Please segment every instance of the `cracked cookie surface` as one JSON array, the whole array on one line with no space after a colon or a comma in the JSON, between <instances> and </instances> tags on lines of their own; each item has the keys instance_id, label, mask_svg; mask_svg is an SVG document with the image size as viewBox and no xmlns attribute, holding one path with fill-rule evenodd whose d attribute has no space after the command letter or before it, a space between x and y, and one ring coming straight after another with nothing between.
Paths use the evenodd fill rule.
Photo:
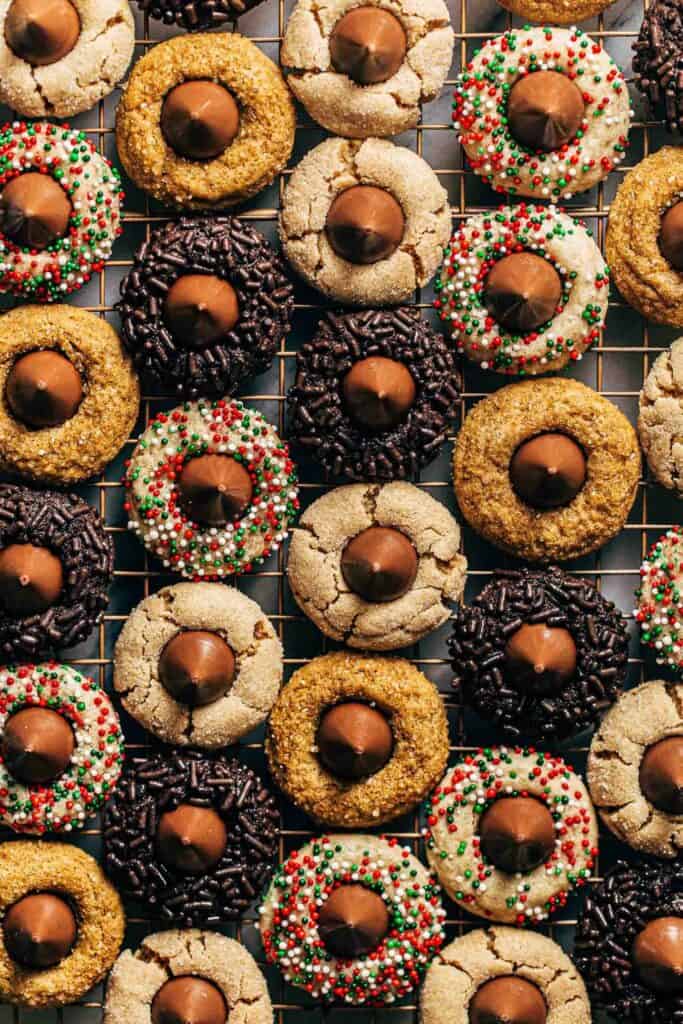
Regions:
<instances>
[{"instance_id":1,"label":"cracked cookie surface","mask_svg":"<svg viewBox=\"0 0 683 1024\"><path fill-rule=\"evenodd\" d=\"M638 433L651 473L661 485L676 492L679 497L683 496L683 337L674 342L669 350L659 355L645 380L639 399Z\"/></svg>"},{"instance_id":2,"label":"cracked cookie surface","mask_svg":"<svg viewBox=\"0 0 683 1024\"><path fill-rule=\"evenodd\" d=\"M434 99L440 91L450 68L454 37L446 4L441 0L376 0L371 5L390 12L399 20L406 34L406 54L397 72L385 81L369 85L358 84L350 76L336 71L330 53L330 34L339 20L349 11L359 5L357 0L299 0L288 21L282 45L281 59L291 89L313 119L334 134L353 138L382 137L398 134L415 126L420 118L420 105Z\"/></svg>"},{"instance_id":3,"label":"cracked cookie surface","mask_svg":"<svg viewBox=\"0 0 683 1024\"><path fill-rule=\"evenodd\" d=\"M375 138L359 141L332 138L326 140L308 153L294 170L284 194L279 221L281 240L285 254L296 271L310 284L331 298L353 305L384 305L397 303L409 298L416 287L425 285L435 273L450 235L451 219L447 195L430 166L418 155L389 141ZM403 236L398 248L387 257L369 265L352 264L337 254L328 240L325 227L330 206L338 194L356 185L368 185L385 189L398 201L405 219Z\"/></svg>"},{"instance_id":4,"label":"cracked cookie surface","mask_svg":"<svg viewBox=\"0 0 683 1024\"><path fill-rule=\"evenodd\" d=\"M516 15L535 23L562 25L570 26L593 17L611 5L616 0L499 0L502 6Z\"/></svg>"},{"instance_id":5,"label":"cracked cookie surface","mask_svg":"<svg viewBox=\"0 0 683 1024\"><path fill-rule=\"evenodd\" d=\"M408 482L394 482L383 486L358 484L337 488L322 496L307 509L293 533L287 568L290 587L299 606L324 634L351 647L380 651L392 650L413 644L445 622L450 614L446 601L459 599L463 593L467 563L460 553L460 528L449 511L428 494ZM372 526L383 526L400 530L412 543L418 555L417 575L411 587L403 596L388 602L368 602L351 590L342 573L341 559L344 548L351 539Z\"/></svg>"}]
</instances>

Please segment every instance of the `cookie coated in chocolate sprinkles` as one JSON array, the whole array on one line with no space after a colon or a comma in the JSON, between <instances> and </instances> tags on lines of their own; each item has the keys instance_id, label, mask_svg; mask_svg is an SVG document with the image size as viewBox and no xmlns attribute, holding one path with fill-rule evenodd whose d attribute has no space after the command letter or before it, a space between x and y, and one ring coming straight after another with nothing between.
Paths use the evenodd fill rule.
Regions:
<instances>
[{"instance_id":1,"label":"cookie coated in chocolate sprinkles","mask_svg":"<svg viewBox=\"0 0 683 1024\"><path fill-rule=\"evenodd\" d=\"M302 346L297 355L297 372L295 382L288 394L290 440L307 451L321 464L326 478L339 477L355 481L387 481L412 478L437 455L456 413L460 381L454 355L442 336L420 318L419 311L410 307L345 313L329 312L324 315L313 338ZM343 392L343 379L356 363L370 357L381 357L401 363L408 369L416 387L415 401L401 422L385 431L367 432L353 420L346 408Z\"/></svg>"},{"instance_id":2,"label":"cookie coated in chocolate sprinkles","mask_svg":"<svg viewBox=\"0 0 683 1024\"><path fill-rule=\"evenodd\" d=\"M114 570L114 551L112 539L105 533L102 519L94 508L77 495L2 483L0 487L0 551L12 545L29 545L47 549L61 561L63 585L57 601L42 612L19 618L0 608L0 651L3 661L35 659L58 650L69 648L85 640L99 621L108 603L108 590Z\"/></svg>"},{"instance_id":3,"label":"cookie coated in chocolate sprinkles","mask_svg":"<svg viewBox=\"0 0 683 1024\"><path fill-rule=\"evenodd\" d=\"M271 877L279 838L279 810L274 796L251 769L234 758L207 755L196 751L168 752L130 759L113 798L108 805L104 823L105 869L128 898L145 905L155 918L180 927L213 926L239 918ZM157 828L162 815L177 809L182 803L215 811L222 820L227 832L227 843L218 863L203 874L189 874L164 864L158 854Z\"/></svg>"},{"instance_id":4,"label":"cookie coated in chocolate sprinkles","mask_svg":"<svg viewBox=\"0 0 683 1024\"><path fill-rule=\"evenodd\" d=\"M136 0L139 9L167 25L177 25L189 31L204 30L219 26L229 21L233 21L257 5L262 0Z\"/></svg>"},{"instance_id":5,"label":"cookie coated in chocolate sprinkles","mask_svg":"<svg viewBox=\"0 0 683 1024\"><path fill-rule=\"evenodd\" d=\"M680 883L680 868L676 865L647 862L633 865L620 861L607 874L603 882L591 889L579 919L575 945L574 959L584 979L593 1005L604 1009L620 1024L683 1024L683 994L665 994L656 992L641 981L632 959L634 940L650 920L668 917L683 917L683 896Z\"/></svg>"},{"instance_id":6,"label":"cookie coated in chocolate sprinkles","mask_svg":"<svg viewBox=\"0 0 683 1024\"><path fill-rule=\"evenodd\" d=\"M244 379L267 369L289 330L293 308L293 287L286 274L283 260L262 234L236 217L213 215L209 217L185 217L162 226L139 248L131 271L121 284L121 298L116 307L122 319L123 339L137 370L147 382L161 386L179 397L194 399L200 396L233 394ZM164 319L165 300L173 284L184 275L212 275L230 283L237 296L239 315L234 327L223 337L202 347L190 347L172 334Z\"/></svg>"},{"instance_id":7,"label":"cookie coated in chocolate sprinkles","mask_svg":"<svg viewBox=\"0 0 683 1024\"><path fill-rule=\"evenodd\" d=\"M603 597L590 582L569 575L555 566L545 570L496 571L493 579L469 606L456 606L449 646L454 673L453 684L467 704L498 727L508 739L530 738L546 740L560 739L579 732L592 724L603 710L616 699L625 680L628 654L628 636L624 620L615 605ZM569 632L576 648L576 666L570 679L547 693L523 692L507 666L506 649L509 640L523 624L540 625Z\"/></svg>"},{"instance_id":8,"label":"cookie coated in chocolate sprinkles","mask_svg":"<svg viewBox=\"0 0 683 1024\"><path fill-rule=\"evenodd\" d=\"M638 38L634 43L633 67L636 85L646 97L655 116L664 118L669 132L683 130L683 8L679 0L656 0L647 8Z\"/></svg>"}]
</instances>

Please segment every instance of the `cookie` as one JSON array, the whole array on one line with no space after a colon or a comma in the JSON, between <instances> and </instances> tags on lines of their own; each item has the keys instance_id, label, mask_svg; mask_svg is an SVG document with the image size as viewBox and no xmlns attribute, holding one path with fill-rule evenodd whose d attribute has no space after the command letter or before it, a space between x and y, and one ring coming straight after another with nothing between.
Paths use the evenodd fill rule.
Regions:
<instances>
[{"instance_id":1,"label":"cookie","mask_svg":"<svg viewBox=\"0 0 683 1024\"><path fill-rule=\"evenodd\" d=\"M443 943L445 912L441 905L438 886L423 865L394 839L365 835L325 835L290 853L276 874L260 909L260 928L267 961L277 965L288 984L305 989L315 1000L358 1006L387 1006L411 992L420 983L427 967Z\"/></svg>"},{"instance_id":2,"label":"cookie","mask_svg":"<svg viewBox=\"0 0 683 1024\"><path fill-rule=\"evenodd\" d=\"M447 194L429 165L414 152L383 139L350 140L331 138L309 151L293 171L284 194L279 219L281 241L287 259L304 280L325 295L341 303L364 306L397 304L408 299L416 288L424 286L434 275L449 237L451 220Z\"/></svg>"},{"instance_id":3,"label":"cookie","mask_svg":"<svg viewBox=\"0 0 683 1024\"><path fill-rule=\"evenodd\" d=\"M144 599L130 614L117 641L114 657L114 686L125 709L147 730L164 742L174 745L214 749L231 745L262 723L272 707L282 683L282 646L273 627L256 602L231 587L215 583L179 583Z\"/></svg>"},{"instance_id":4,"label":"cookie","mask_svg":"<svg viewBox=\"0 0 683 1024\"><path fill-rule=\"evenodd\" d=\"M615 284L627 302L649 320L683 327L683 247L680 224L683 219L683 151L678 147L666 147L647 157L626 174L610 207L606 237L605 250Z\"/></svg>"},{"instance_id":5,"label":"cookie","mask_svg":"<svg viewBox=\"0 0 683 1024\"><path fill-rule=\"evenodd\" d=\"M680 582L683 571L681 564L683 549L683 527L674 526L655 542L649 550L640 570L640 586L636 593L637 605L634 615L639 626L641 643L655 651L657 663L665 665L679 674L683 671L683 600L681 595Z\"/></svg>"},{"instance_id":6,"label":"cookie","mask_svg":"<svg viewBox=\"0 0 683 1024\"><path fill-rule=\"evenodd\" d=\"M679 1024L683 1010L679 965L681 944L683 940L683 908L680 892L680 871L676 865L648 863L629 864L618 862L599 885L592 887L579 918L575 945L574 960L583 976L594 1008L604 1009L621 1024L639 1024L646 1021L655 1021L659 1024Z\"/></svg>"},{"instance_id":7,"label":"cookie","mask_svg":"<svg viewBox=\"0 0 683 1024\"><path fill-rule=\"evenodd\" d=\"M623 75L602 46L578 28L565 29L546 27L514 29L486 41L461 73L455 85L453 123L473 171L499 192L552 200L567 199L596 185L624 160L631 116L628 92Z\"/></svg>"},{"instance_id":8,"label":"cookie","mask_svg":"<svg viewBox=\"0 0 683 1024\"><path fill-rule=\"evenodd\" d=\"M0 911L3 921L0 943L0 998L3 1002L30 1008L59 1007L78 1001L105 976L117 957L124 937L125 917L119 896L93 858L75 846L61 843L20 841L0 843Z\"/></svg>"},{"instance_id":9,"label":"cookie","mask_svg":"<svg viewBox=\"0 0 683 1024\"><path fill-rule=\"evenodd\" d=\"M101 473L105 466L116 457L133 430L139 411L140 393L137 377L114 329L105 320L75 306L55 305L50 307L22 306L3 314L0 323L0 468L7 473L53 484L76 483Z\"/></svg>"},{"instance_id":10,"label":"cookie","mask_svg":"<svg viewBox=\"0 0 683 1024\"><path fill-rule=\"evenodd\" d=\"M555 3L550 0L499 0L502 6L516 15L533 22L544 24L566 25L571 26L594 17L609 7L615 0L559 0Z\"/></svg>"},{"instance_id":11,"label":"cookie","mask_svg":"<svg viewBox=\"0 0 683 1024\"><path fill-rule=\"evenodd\" d=\"M171 750L148 757L131 757L112 800L108 803L104 821L104 867L125 896L146 907L148 915L179 926L218 925L240 917L272 874L279 835L279 811L274 796L250 768L229 757Z\"/></svg>"},{"instance_id":12,"label":"cookie","mask_svg":"<svg viewBox=\"0 0 683 1024\"><path fill-rule=\"evenodd\" d=\"M255 7L262 0L136 0L138 8L153 18L160 20L167 25L176 25L190 31L214 28L227 22L233 22L241 15Z\"/></svg>"},{"instance_id":13,"label":"cookie","mask_svg":"<svg viewBox=\"0 0 683 1024\"><path fill-rule=\"evenodd\" d=\"M272 1024L273 1012L265 980L257 964L245 947L235 940L214 932L190 929L165 931L147 936L135 951L125 950L115 963L109 977L104 1008L104 1024L147 1024L157 1013L163 1019L190 1019L191 1010L203 1012L202 1021L236 1020L243 1024Z\"/></svg>"},{"instance_id":14,"label":"cookie","mask_svg":"<svg viewBox=\"0 0 683 1024\"><path fill-rule=\"evenodd\" d=\"M633 70L636 85L646 98L654 117L659 121L664 120L669 131L674 132L683 127L683 83L680 78L683 67L681 56L683 45L683 23L680 7L675 0L656 0L646 8L638 38L633 44Z\"/></svg>"},{"instance_id":15,"label":"cookie","mask_svg":"<svg viewBox=\"0 0 683 1024\"><path fill-rule=\"evenodd\" d=\"M286 26L281 53L281 60L290 88L312 118L333 134L353 138L382 137L399 134L416 126L420 118L420 107L439 95L451 65L454 37L446 4L441 0L384 0L380 3L358 5L358 0L335 0L325 7L317 7L314 0L298 0Z\"/></svg>"},{"instance_id":16,"label":"cookie","mask_svg":"<svg viewBox=\"0 0 683 1024\"><path fill-rule=\"evenodd\" d=\"M37 6L33 0L0 0L0 101L22 116L59 118L70 117L90 109L111 93L128 69L134 51L135 25L129 4L124 0L58 0L38 8L37 25L34 21Z\"/></svg>"},{"instance_id":17,"label":"cookie","mask_svg":"<svg viewBox=\"0 0 683 1024\"><path fill-rule=\"evenodd\" d=\"M347 828L373 827L391 820L414 808L442 776L448 757L448 727L442 700L435 686L408 661L335 652L314 659L296 671L277 700L270 717L266 748L270 771L279 786L294 803L323 825Z\"/></svg>"},{"instance_id":18,"label":"cookie","mask_svg":"<svg viewBox=\"0 0 683 1024\"><path fill-rule=\"evenodd\" d=\"M121 298L116 307L122 321L124 342L144 380L180 397L195 398L206 394L231 395L245 379L267 370L290 330L293 307L293 288L285 272L283 260L261 233L248 223L227 215L208 218L185 218L159 226L137 251L132 269L121 284Z\"/></svg>"},{"instance_id":19,"label":"cookie","mask_svg":"<svg viewBox=\"0 0 683 1024\"><path fill-rule=\"evenodd\" d=\"M118 172L83 133L39 121L28 124L17 121L0 127L0 294L7 293L24 300L46 302L62 301L90 281L93 274L101 272L116 240L121 235L121 207L124 196Z\"/></svg>"},{"instance_id":20,"label":"cookie","mask_svg":"<svg viewBox=\"0 0 683 1024\"><path fill-rule=\"evenodd\" d=\"M584 984L571 960L559 945L546 936L531 931L523 932L508 927L491 927L485 930L477 929L459 937L443 948L428 970L420 997L420 1024L441 1024L445 1019L454 1024L468 1024L472 1021L521 1020L543 1024L591 1024L591 1011Z\"/></svg>"},{"instance_id":21,"label":"cookie","mask_svg":"<svg viewBox=\"0 0 683 1024\"><path fill-rule=\"evenodd\" d=\"M101 619L108 603L108 590L114 570L114 550L111 536L106 533L102 519L92 506L76 495L7 484L0 484L0 653L5 663L33 659L50 652L72 647L85 640Z\"/></svg>"},{"instance_id":22,"label":"cookie","mask_svg":"<svg viewBox=\"0 0 683 1024\"><path fill-rule=\"evenodd\" d=\"M658 356L651 368L640 393L638 425L638 435L650 470L655 480L678 495L683 497L683 338L675 341L669 349Z\"/></svg>"},{"instance_id":23,"label":"cookie","mask_svg":"<svg viewBox=\"0 0 683 1024\"><path fill-rule=\"evenodd\" d=\"M472 528L503 551L533 562L565 561L585 555L603 546L622 529L636 496L641 466L640 454L635 431L621 412L606 399L578 381L555 377L511 384L478 402L466 417L454 450L454 486L460 509Z\"/></svg>"},{"instance_id":24,"label":"cookie","mask_svg":"<svg viewBox=\"0 0 683 1024\"><path fill-rule=\"evenodd\" d=\"M467 563L460 553L460 528L449 511L427 493L403 481L378 486L359 484L338 488L323 495L306 510L293 534L287 565L289 584L297 604L325 635L352 647L370 650L392 650L413 644L445 622L449 616L447 601L458 600L463 593Z\"/></svg>"},{"instance_id":25,"label":"cookie","mask_svg":"<svg viewBox=\"0 0 683 1024\"><path fill-rule=\"evenodd\" d=\"M468 912L493 921L520 925L537 924L565 906L570 891L587 884L597 857L598 827L592 804L582 780L561 757L526 748L490 747L462 757L448 772L427 803L427 829L425 834L427 858L448 895Z\"/></svg>"},{"instance_id":26,"label":"cookie","mask_svg":"<svg viewBox=\"0 0 683 1024\"><path fill-rule=\"evenodd\" d=\"M297 475L286 446L260 413L241 404L224 400L188 402L169 412L156 415L140 438L127 468L125 480L129 526L164 566L187 578L212 580L252 570L280 547L298 510Z\"/></svg>"},{"instance_id":27,"label":"cookie","mask_svg":"<svg viewBox=\"0 0 683 1024\"><path fill-rule=\"evenodd\" d=\"M454 675L453 684L461 698L512 741L524 737L551 743L586 729L618 697L627 675L629 641L626 621L613 603L605 599L590 582L567 574L555 566L547 570L498 571L469 606L456 606L449 647Z\"/></svg>"},{"instance_id":28,"label":"cookie","mask_svg":"<svg viewBox=\"0 0 683 1024\"><path fill-rule=\"evenodd\" d=\"M683 717L682 712L683 686L652 680L625 693L603 720L591 743L587 774L591 796L603 822L619 839L645 854L670 858L677 857L683 846Z\"/></svg>"},{"instance_id":29,"label":"cookie","mask_svg":"<svg viewBox=\"0 0 683 1024\"><path fill-rule=\"evenodd\" d=\"M583 352L598 340L606 318L608 303L609 271L591 235L582 224L555 208L522 204L515 207L500 207L497 212L478 214L468 219L453 236L445 252L443 266L435 282L436 306L446 331L452 335L459 351L481 367L505 374L534 375L556 370L582 358Z\"/></svg>"},{"instance_id":30,"label":"cookie","mask_svg":"<svg viewBox=\"0 0 683 1024\"><path fill-rule=\"evenodd\" d=\"M290 441L313 456L321 466L325 477L344 477L351 480L386 481L416 477L420 469L433 460L446 440L458 404L460 377L451 348L410 306L393 309L346 313L325 312L311 341L305 341L297 353L296 378L287 396Z\"/></svg>"},{"instance_id":31,"label":"cookie","mask_svg":"<svg viewBox=\"0 0 683 1024\"><path fill-rule=\"evenodd\" d=\"M250 40L236 33L180 35L156 45L135 65L116 112L116 140L121 163L136 185L166 205L196 210L225 208L243 202L270 184L288 161L294 143L295 119L293 102L278 67Z\"/></svg>"}]
</instances>

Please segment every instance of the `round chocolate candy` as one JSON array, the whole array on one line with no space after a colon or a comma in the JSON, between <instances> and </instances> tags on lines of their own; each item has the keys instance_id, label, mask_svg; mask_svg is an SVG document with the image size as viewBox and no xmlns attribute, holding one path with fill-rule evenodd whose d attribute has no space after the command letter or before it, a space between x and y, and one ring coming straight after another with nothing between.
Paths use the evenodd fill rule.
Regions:
<instances>
[{"instance_id":1,"label":"round chocolate candy","mask_svg":"<svg viewBox=\"0 0 683 1024\"><path fill-rule=\"evenodd\" d=\"M239 306L236 292L228 282L214 275L188 274L178 278L169 290L165 304L165 321L175 338L189 348L201 349L225 338L239 321Z\"/></svg>"},{"instance_id":2,"label":"round chocolate candy","mask_svg":"<svg viewBox=\"0 0 683 1024\"><path fill-rule=\"evenodd\" d=\"M530 872L548 860L555 847L555 827L550 811L537 799L530 797L500 797L485 811L480 820L479 833L481 850L487 859L501 870L511 874Z\"/></svg>"},{"instance_id":3,"label":"round chocolate candy","mask_svg":"<svg viewBox=\"0 0 683 1024\"><path fill-rule=\"evenodd\" d=\"M537 436L521 444L514 454L510 464L510 476L512 484L519 497L531 507L543 509L555 508L569 504L581 490L587 478L587 461L582 449L572 438L560 433L548 432Z\"/></svg>"},{"instance_id":4,"label":"round chocolate candy","mask_svg":"<svg viewBox=\"0 0 683 1024\"><path fill-rule=\"evenodd\" d=\"M668 916L653 919L636 935L632 950L632 959L637 972L645 986L656 992L668 996L680 995L683 991L683 917Z\"/></svg>"},{"instance_id":5,"label":"round chocolate candy","mask_svg":"<svg viewBox=\"0 0 683 1024\"><path fill-rule=\"evenodd\" d=\"M83 389L80 375L69 359L54 350L42 350L27 354L16 360L7 378L6 387L6 400L13 414L23 424L37 429L59 426L75 416L83 397Z\"/></svg>"},{"instance_id":6,"label":"round chocolate candy","mask_svg":"<svg viewBox=\"0 0 683 1024\"><path fill-rule=\"evenodd\" d=\"M672 815L683 815L683 736L671 736L660 741L648 748L641 762L640 771L640 784L643 794L656 808Z\"/></svg>"},{"instance_id":7,"label":"round chocolate candy","mask_svg":"<svg viewBox=\"0 0 683 1024\"><path fill-rule=\"evenodd\" d=\"M513 137L528 149L548 152L558 149L573 139L581 126L585 110L583 97L579 88L564 74L554 71L535 71L517 80L509 93L507 113L508 127Z\"/></svg>"},{"instance_id":8,"label":"round chocolate candy","mask_svg":"<svg viewBox=\"0 0 683 1024\"><path fill-rule=\"evenodd\" d=\"M387 258L398 248L404 233L405 219L400 205L391 193L381 187L362 185L357 185L340 192L332 202L328 211L325 228L327 238L333 250L342 258L354 264L367 265Z\"/></svg>"},{"instance_id":9,"label":"round chocolate candy","mask_svg":"<svg viewBox=\"0 0 683 1024\"><path fill-rule=\"evenodd\" d=\"M329 41L332 64L336 71L347 76L360 85L369 85L386 81L396 73L404 62L407 48L406 34L400 21L390 12L379 7L361 6L348 11L334 26Z\"/></svg>"},{"instance_id":10,"label":"round chocolate candy","mask_svg":"<svg viewBox=\"0 0 683 1024\"><path fill-rule=\"evenodd\" d=\"M662 218L660 229L659 242L660 249L664 257L675 270L683 273L683 201L679 201L669 208Z\"/></svg>"},{"instance_id":11,"label":"round chocolate candy","mask_svg":"<svg viewBox=\"0 0 683 1024\"><path fill-rule=\"evenodd\" d=\"M373 526L364 530L348 542L341 555L341 568L344 579L351 590L368 602L388 602L398 599L410 589L416 577L418 568L418 556L415 548L409 539L397 529L377 526Z\"/></svg>"},{"instance_id":12,"label":"round chocolate candy","mask_svg":"<svg viewBox=\"0 0 683 1024\"><path fill-rule=\"evenodd\" d=\"M190 520L208 526L222 526L238 518L251 503L253 492L251 477L245 467L231 456L207 454L190 459L182 469L178 484L181 507Z\"/></svg>"},{"instance_id":13,"label":"round chocolate candy","mask_svg":"<svg viewBox=\"0 0 683 1024\"><path fill-rule=\"evenodd\" d=\"M484 299L489 312L499 324L508 330L520 333L533 331L553 318L562 296L562 284L560 276L548 260L528 251L508 255L497 261L487 276L484 287Z\"/></svg>"},{"instance_id":14,"label":"round chocolate candy","mask_svg":"<svg viewBox=\"0 0 683 1024\"><path fill-rule=\"evenodd\" d=\"M388 430L403 421L415 401L416 387L412 375L405 365L396 360L374 356L357 361L343 379L343 393L346 406L354 420L365 428L379 431Z\"/></svg>"},{"instance_id":15,"label":"round chocolate candy","mask_svg":"<svg viewBox=\"0 0 683 1024\"><path fill-rule=\"evenodd\" d=\"M469 1006L469 1024L547 1024L547 1005L541 992L537 986L523 978L513 975L504 975L493 979L485 983L477 990Z\"/></svg>"},{"instance_id":16,"label":"round chocolate candy","mask_svg":"<svg viewBox=\"0 0 683 1024\"><path fill-rule=\"evenodd\" d=\"M331 893L320 909L318 917L318 932L327 950L335 956L345 959L353 959L364 956L374 951L390 931L390 919L386 904L380 896L361 884L341 884Z\"/></svg>"},{"instance_id":17,"label":"round chocolate candy","mask_svg":"<svg viewBox=\"0 0 683 1024\"><path fill-rule=\"evenodd\" d=\"M166 643L159 660L159 676L164 687L176 700L190 707L205 706L214 702L226 694L234 681L236 668L235 656L231 648L218 634L201 630L187 630L179 633Z\"/></svg>"},{"instance_id":18,"label":"round chocolate candy","mask_svg":"<svg viewBox=\"0 0 683 1024\"><path fill-rule=\"evenodd\" d=\"M317 735L317 744L321 761L332 774L342 779L357 780L377 773L390 759L393 748L393 733L387 718L378 710L360 702L348 701L328 709L322 714Z\"/></svg>"},{"instance_id":19,"label":"round chocolate candy","mask_svg":"<svg viewBox=\"0 0 683 1024\"><path fill-rule=\"evenodd\" d=\"M505 647L506 673L517 690L534 695L547 695L556 693L574 677L577 657L576 645L570 632L566 628L549 627L543 623L533 624L525 623L512 634Z\"/></svg>"},{"instance_id":20,"label":"round chocolate candy","mask_svg":"<svg viewBox=\"0 0 683 1024\"><path fill-rule=\"evenodd\" d=\"M63 586L63 571L60 559L48 549L28 544L12 544L0 551L0 609L7 615L23 618L41 613L58 602Z\"/></svg>"},{"instance_id":21,"label":"round chocolate candy","mask_svg":"<svg viewBox=\"0 0 683 1024\"><path fill-rule=\"evenodd\" d=\"M66 958L76 942L78 931L76 916L65 899L53 893L41 892L26 895L11 906L5 915L3 929L5 947L11 959L16 963L29 970L41 970L56 966Z\"/></svg>"},{"instance_id":22,"label":"round chocolate candy","mask_svg":"<svg viewBox=\"0 0 683 1024\"><path fill-rule=\"evenodd\" d=\"M0 231L19 247L42 251L67 232L72 214L72 206L66 194L59 184L49 175L30 171L11 179L5 186L0 195Z\"/></svg>"},{"instance_id":23,"label":"round chocolate candy","mask_svg":"<svg viewBox=\"0 0 683 1024\"><path fill-rule=\"evenodd\" d=\"M189 975L181 975L166 982L155 995L151 1007L151 1024L226 1024L228 1017L226 1002L219 988L214 984L200 977Z\"/></svg>"},{"instance_id":24,"label":"round chocolate candy","mask_svg":"<svg viewBox=\"0 0 683 1024\"><path fill-rule=\"evenodd\" d=\"M12 776L27 785L45 785L59 778L68 767L75 748L74 734L68 721L59 713L43 707L27 707L11 715L6 721L0 745L3 762Z\"/></svg>"},{"instance_id":25,"label":"round chocolate candy","mask_svg":"<svg viewBox=\"0 0 683 1024\"><path fill-rule=\"evenodd\" d=\"M161 114L161 130L169 146L179 155L192 160L207 160L216 158L228 148L238 133L240 121L239 109L231 93L221 85L208 80L195 80L182 83L169 92L163 104Z\"/></svg>"},{"instance_id":26,"label":"round chocolate candy","mask_svg":"<svg viewBox=\"0 0 683 1024\"><path fill-rule=\"evenodd\" d=\"M66 0L12 0L5 19L5 38L8 46L16 55L34 66L44 66L56 63L72 51L80 36L80 19L74 4Z\"/></svg>"},{"instance_id":27,"label":"round chocolate candy","mask_svg":"<svg viewBox=\"0 0 683 1024\"><path fill-rule=\"evenodd\" d=\"M219 862L225 851L227 843L227 829L222 819L213 809L186 804L181 804L173 811L168 811L161 816L157 831L157 840L161 859L166 865L189 874L202 874L209 870Z\"/></svg>"}]
</instances>

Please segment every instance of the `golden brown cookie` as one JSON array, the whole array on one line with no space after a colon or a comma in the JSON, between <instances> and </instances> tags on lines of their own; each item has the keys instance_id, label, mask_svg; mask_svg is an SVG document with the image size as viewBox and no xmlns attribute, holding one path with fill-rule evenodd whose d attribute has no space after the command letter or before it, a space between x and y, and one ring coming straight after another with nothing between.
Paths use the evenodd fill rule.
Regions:
<instances>
[{"instance_id":1,"label":"golden brown cookie","mask_svg":"<svg viewBox=\"0 0 683 1024\"><path fill-rule=\"evenodd\" d=\"M337 651L312 660L296 672L279 697L271 714L266 749L272 775L286 794L316 820L325 825L349 828L371 827L393 819L413 808L441 777L448 757L448 728L442 700L434 684L406 660L364 656ZM359 754L351 765L338 746L345 737ZM335 708L347 710L349 719L333 725L327 715ZM388 723L391 739L382 751L382 726L379 715ZM362 705L360 719L352 720L358 704Z\"/></svg>"},{"instance_id":2,"label":"golden brown cookie","mask_svg":"<svg viewBox=\"0 0 683 1024\"><path fill-rule=\"evenodd\" d=\"M593 17L609 7L616 0L499 0L500 4L514 14L539 24L560 25L574 25Z\"/></svg>"},{"instance_id":3,"label":"golden brown cookie","mask_svg":"<svg viewBox=\"0 0 683 1024\"><path fill-rule=\"evenodd\" d=\"M221 34L180 35L155 46L135 65L117 111L116 138L121 162L134 182L157 199L169 205L192 209L226 208L247 199L268 185L287 162L294 142L295 118L293 102L279 69L255 44L240 34ZM162 109L170 91L189 80L218 83L233 96L239 112L238 133L219 155L209 159L188 159L178 154L167 141L161 127Z\"/></svg>"},{"instance_id":4,"label":"golden brown cookie","mask_svg":"<svg viewBox=\"0 0 683 1024\"><path fill-rule=\"evenodd\" d=\"M606 399L578 381L556 378L523 381L506 387L480 401L470 412L459 434L454 454L454 486L460 509L472 527L500 549L533 562L565 561L598 549L621 530L635 499L641 465L640 453L634 429L620 411ZM574 448L585 477L578 488L568 488L569 500L554 507L535 507L519 496L511 478L511 462L523 444L542 436L556 445ZM562 481L563 472L555 467L554 479ZM553 467L547 466L547 477L553 479ZM568 466L569 476L575 467Z\"/></svg>"}]
</instances>

